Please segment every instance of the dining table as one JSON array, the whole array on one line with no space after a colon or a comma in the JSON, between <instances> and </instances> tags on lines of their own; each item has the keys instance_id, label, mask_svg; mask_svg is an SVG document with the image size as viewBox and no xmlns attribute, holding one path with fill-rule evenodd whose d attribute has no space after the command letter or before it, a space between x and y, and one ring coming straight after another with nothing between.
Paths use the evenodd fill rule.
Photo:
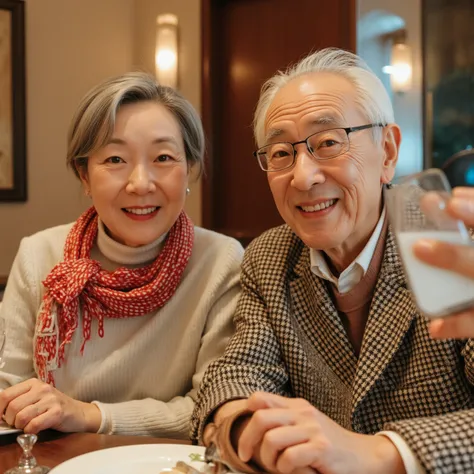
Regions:
<instances>
[{"instance_id":1,"label":"dining table","mask_svg":"<svg viewBox=\"0 0 474 474\"><path fill-rule=\"evenodd\" d=\"M190 445L191 441L144 436L134 436L112 435L89 433L71 433L67 434L58 432L51 430L47 430L38 434L38 440L32 451L39 464L52 468L71 458L94 451L115 447L131 445L148 444L185 444ZM22 450L16 441L17 434L6 434L0 436L0 474L11 468L16 466Z\"/></svg>"}]
</instances>

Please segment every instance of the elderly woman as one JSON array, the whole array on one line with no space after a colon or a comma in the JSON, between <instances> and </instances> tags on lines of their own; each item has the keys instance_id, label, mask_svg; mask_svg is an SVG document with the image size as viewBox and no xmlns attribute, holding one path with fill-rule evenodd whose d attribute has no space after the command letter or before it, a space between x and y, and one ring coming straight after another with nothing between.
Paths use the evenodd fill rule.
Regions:
<instances>
[{"instance_id":1,"label":"elderly woman","mask_svg":"<svg viewBox=\"0 0 474 474\"><path fill-rule=\"evenodd\" d=\"M139 73L131 73L107 81L90 91L82 101L72 121L68 142L67 162L81 182L93 205L75 223L52 228L23 239L9 277L0 314L6 321L7 340L4 355L5 365L1 374L0 412L8 423L27 432L36 432L49 428L70 432L83 431L116 434L146 434L186 439L197 389L207 364L222 353L233 330L232 318L240 290L238 279L243 249L236 240L194 226L183 210L191 168L202 166L204 141L200 119L190 103L174 90L156 84L152 77Z\"/></svg>"},{"instance_id":2,"label":"elderly woman","mask_svg":"<svg viewBox=\"0 0 474 474\"><path fill-rule=\"evenodd\" d=\"M255 135L259 147L255 154L262 171L266 172L275 203L287 224L267 232L252 243L245 254L242 272L243 291L235 316L236 332L223 356L209 366L202 383L193 418L193 435L212 447L208 455L244 472L321 473L362 473L472 472L474 468L472 437L474 430L474 346L472 341L438 341L430 338L427 320L418 313L406 285L404 273L384 207L383 188L393 178L401 138L388 95L379 80L358 57L348 52L331 49L314 53L290 69L271 78L264 87L255 115Z\"/></svg>"}]
</instances>

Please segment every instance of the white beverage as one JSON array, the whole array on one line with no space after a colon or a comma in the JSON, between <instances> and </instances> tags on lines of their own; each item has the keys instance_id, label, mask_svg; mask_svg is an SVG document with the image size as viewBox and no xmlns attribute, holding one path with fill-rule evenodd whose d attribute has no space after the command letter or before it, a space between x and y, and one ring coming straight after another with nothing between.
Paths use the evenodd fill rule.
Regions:
<instances>
[{"instance_id":1,"label":"white beverage","mask_svg":"<svg viewBox=\"0 0 474 474\"><path fill-rule=\"evenodd\" d=\"M427 317L434 317L448 314L474 304L474 280L457 274L453 272L433 267L422 262L414 255L413 248L414 243L423 238L438 240L458 244L467 244L466 239L460 233L451 231L416 231L414 232L403 232L397 233L397 241L410 287L419 308Z\"/></svg>"}]
</instances>

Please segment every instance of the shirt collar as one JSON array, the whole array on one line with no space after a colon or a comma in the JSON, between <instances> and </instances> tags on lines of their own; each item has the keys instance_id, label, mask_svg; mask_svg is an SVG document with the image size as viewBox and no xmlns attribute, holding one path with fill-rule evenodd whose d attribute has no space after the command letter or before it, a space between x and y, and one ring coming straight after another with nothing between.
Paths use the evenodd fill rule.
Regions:
<instances>
[{"instance_id":1,"label":"shirt collar","mask_svg":"<svg viewBox=\"0 0 474 474\"><path fill-rule=\"evenodd\" d=\"M364 276L368 269L371 261L379 238L382 230L386 212L385 207L384 207L377 224L369 240L364 248L352 263L340 274L339 278L335 277L331 271L322 252L315 249L310 248L310 260L312 272L319 277L329 281L338 287L340 282L346 280L350 275L359 274L355 279L358 280Z\"/></svg>"}]
</instances>

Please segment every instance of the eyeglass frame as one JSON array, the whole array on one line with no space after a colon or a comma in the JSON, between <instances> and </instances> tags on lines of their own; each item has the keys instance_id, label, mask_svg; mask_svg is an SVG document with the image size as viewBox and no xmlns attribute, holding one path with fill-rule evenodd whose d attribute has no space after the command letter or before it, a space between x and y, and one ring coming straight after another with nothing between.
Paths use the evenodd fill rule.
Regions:
<instances>
[{"instance_id":1,"label":"eyeglass frame","mask_svg":"<svg viewBox=\"0 0 474 474\"><path fill-rule=\"evenodd\" d=\"M349 147L346 152L350 150L350 140L349 135L350 133L372 128L379 127L385 128L388 124L378 123L371 123L353 127L334 127L330 129L323 130L313 133L303 140L295 142L278 142L261 147L254 151L253 155L257 160L260 167L264 172L279 172L291 168L296 162L297 151L295 147L297 145L305 143L308 151L316 160L325 161L330 160L343 154L343 152L329 158L323 158L316 156L311 152L308 140L315 135L333 130L344 130L347 136ZM264 148L273 145L282 144L282 143L291 145L293 150L293 160L291 164L285 167L274 170L265 170L262 165L258 156L258 152Z\"/></svg>"}]
</instances>

